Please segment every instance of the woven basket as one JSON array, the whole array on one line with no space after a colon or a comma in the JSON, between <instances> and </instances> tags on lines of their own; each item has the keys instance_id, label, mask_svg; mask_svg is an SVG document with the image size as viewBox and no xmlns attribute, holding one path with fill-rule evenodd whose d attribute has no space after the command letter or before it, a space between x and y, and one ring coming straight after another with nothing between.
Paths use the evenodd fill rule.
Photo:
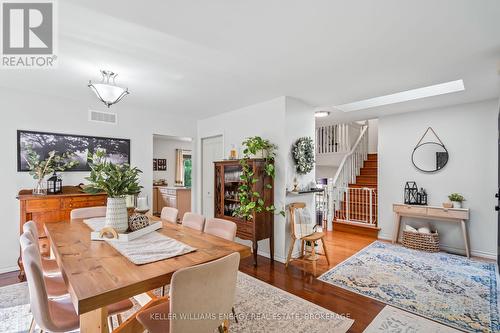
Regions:
<instances>
[{"instance_id":1,"label":"woven basket","mask_svg":"<svg viewBox=\"0 0 500 333\"><path fill-rule=\"evenodd\" d=\"M437 232L428 234L409 231L403 231L403 239L402 244L406 247L412 249L424 251L429 252L440 252L439 235Z\"/></svg>"}]
</instances>

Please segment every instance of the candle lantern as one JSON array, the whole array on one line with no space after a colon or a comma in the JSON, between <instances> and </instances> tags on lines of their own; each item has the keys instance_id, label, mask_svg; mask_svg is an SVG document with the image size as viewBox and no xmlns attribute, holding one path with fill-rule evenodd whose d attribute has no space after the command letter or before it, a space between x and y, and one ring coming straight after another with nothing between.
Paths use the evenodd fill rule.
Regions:
<instances>
[{"instance_id":1,"label":"candle lantern","mask_svg":"<svg viewBox=\"0 0 500 333\"><path fill-rule=\"evenodd\" d=\"M404 203L407 204L418 204L417 196L418 194L418 188L416 182L412 181L408 182L406 182L404 190Z\"/></svg>"},{"instance_id":2,"label":"candle lantern","mask_svg":"<svg viewBox=\"0 0 500 333\"><path fill-rule=\"evenodd\" d=\"M58 194L62 192L62 179L54 172L52 176L47 180L47 194Z\"/></svg>"}]
</instances>

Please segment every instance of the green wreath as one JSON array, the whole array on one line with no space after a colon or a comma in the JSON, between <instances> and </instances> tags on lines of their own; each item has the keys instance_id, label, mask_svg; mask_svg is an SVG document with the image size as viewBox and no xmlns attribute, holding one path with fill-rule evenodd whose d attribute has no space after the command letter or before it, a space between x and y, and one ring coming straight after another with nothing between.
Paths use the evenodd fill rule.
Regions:
<instances>
[{"instance_id":1,"label":"green wreath","mask_svg":"<svg viewBox=\"0 0 500 333\"><path fill-rule=\"evenodd\" d=\"M296 172L302 175L306 174L313 170L314 166L314 145L313 140L309 137L303 137L296 140L292 147L292 156L294 161L296 165Z\"/></svg>"}]
</instances>

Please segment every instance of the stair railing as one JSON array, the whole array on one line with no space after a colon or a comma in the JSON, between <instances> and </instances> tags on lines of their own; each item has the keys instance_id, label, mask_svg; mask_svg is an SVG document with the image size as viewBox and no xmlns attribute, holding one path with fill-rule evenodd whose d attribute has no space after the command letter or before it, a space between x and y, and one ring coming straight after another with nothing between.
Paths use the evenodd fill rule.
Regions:
<instances>
[{"instance_id":1,"label":"stair railing","mask_svg":"<svg viewBox=\"0 0 500 333\"><path fill-rule=\"evenodd\" d=\"M348 187L350 183L354 183L359 174L364 162L368 156L368 121L363 126L355 143L347 154L343 158L333 178L328 180L328 221L332 221L335 216L335 212L338 210Z\"/></svg>"}]
</instances>

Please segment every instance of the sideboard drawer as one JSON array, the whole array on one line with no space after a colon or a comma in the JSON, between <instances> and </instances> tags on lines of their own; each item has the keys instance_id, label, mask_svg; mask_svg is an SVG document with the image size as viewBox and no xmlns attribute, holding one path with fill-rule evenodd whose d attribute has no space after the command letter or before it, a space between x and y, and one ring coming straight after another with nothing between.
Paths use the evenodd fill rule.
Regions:
<instances>
[{"instance_id":1,"label":"sideboard drawer","mask_svg":"<svg viewBox=\"0 0 500 333\"><path fill-rule=\"evenodd\" d=\"M448 209L442 208L428 208L428 210L427 215L430 217L434 216L438 217L455 219L459 219L466 220L469 218L468 213L468 211L464 210Z\"/></svg>"},{"instance_id":2,"label":"sideboard drawer","mask_svg":"<svg viewBox=\"0 0 500 333\"><path fill-rule=\"evenodd\" d=\"M53 199L34 200L28 201L26 203L26 211L29 212L38 212L56 210L61 208L60 200L55 198Z\"/></svg>"},{"instance_id":3,"label":"sideboard drawer","mask_svg":"<svg viewBox=\"0 0 500 333\"><path fill-rule=\"evenodd\" d=\"M63 207L66 209L83 208L87 207L102 206L106 206L106 200L103 196L103 198L96 200L86 200L64 200L63 203Z\"/></svg>"},{"instance_id":4,"label":"sideboard drawer","mask_svg":"<svg viewBox=\"0 0 500 333\"><path fill-rule=\"evenodd\" d=\"M427 212L427 207L414 206L406 205L395 205L394 208L394 212L398 213L411 214L425 215Z\"/></svg>"}]
</instances>

